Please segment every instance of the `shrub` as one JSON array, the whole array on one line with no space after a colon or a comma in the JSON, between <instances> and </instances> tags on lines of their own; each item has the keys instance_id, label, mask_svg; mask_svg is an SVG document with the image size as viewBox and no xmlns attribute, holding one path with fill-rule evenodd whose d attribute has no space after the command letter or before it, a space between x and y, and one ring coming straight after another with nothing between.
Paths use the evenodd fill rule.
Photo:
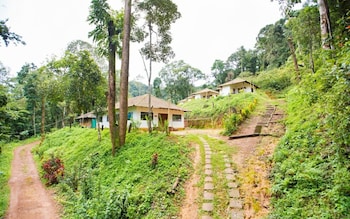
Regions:
<instances>
[{"instance_id":1,"label":"shrub","mask_svg":"<svg viewBox=\"0 0 350 219\"><path fill-rule=\"evenodd\" d=\"M64 175L64 166L62 160L57 157L52 156L52 157L43 163L42 167L45 173L43 177L47 180L47 185L51 185L56 184L59 182L59 178L63 177Z\"/></svg>"}]
</instances>

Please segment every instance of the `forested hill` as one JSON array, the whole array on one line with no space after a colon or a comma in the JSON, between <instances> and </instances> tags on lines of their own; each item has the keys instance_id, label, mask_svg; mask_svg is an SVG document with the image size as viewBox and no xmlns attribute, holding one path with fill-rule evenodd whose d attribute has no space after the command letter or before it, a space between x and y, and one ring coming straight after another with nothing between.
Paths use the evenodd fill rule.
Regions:
<instances>
[{"instance_id":1,"label":"forested hill","mask_svg":"<svg viewBox=\"0 0 350 219\"><path fill-rule=\"evenodd\" d=\"M293 87L285 94L288 105L288 114L286 122L288 130L276 150L274 156L274 166L272 174L273 184L271 190L273 197L270 218L348 218L350 214L350 116L350 46L349 37L350 19L349 15L350 3L346 1L328 1L330 17L332 28L329 32L320 32L319 11L323 20L322 5L306 6L299 11L295 12L287 23L295 46L294 67ZM290 57L291 63L294 57Z\"/></svg>"}]
</instances>

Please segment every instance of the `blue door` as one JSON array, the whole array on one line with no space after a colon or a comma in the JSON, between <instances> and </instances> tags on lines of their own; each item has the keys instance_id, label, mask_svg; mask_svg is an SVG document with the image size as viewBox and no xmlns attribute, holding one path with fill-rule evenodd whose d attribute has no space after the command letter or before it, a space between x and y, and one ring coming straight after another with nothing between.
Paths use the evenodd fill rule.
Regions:
<instances>
[{"instance_id":1,"label":"blue door","mask_svg":"<svg viewBox=\"0 0 350 219\"><path fill-rule=\"evenodd\" d=\"M97 119L93 118L91 124L91 128L96 128L96 120Z\"/></svg>"}]
</instances>

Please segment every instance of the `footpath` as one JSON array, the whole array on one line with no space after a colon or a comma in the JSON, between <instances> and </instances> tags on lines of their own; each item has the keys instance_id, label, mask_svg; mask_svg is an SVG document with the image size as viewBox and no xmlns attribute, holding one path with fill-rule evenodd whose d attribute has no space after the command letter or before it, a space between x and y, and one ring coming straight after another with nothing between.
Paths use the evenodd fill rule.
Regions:
<instances>
[{"instance_id":1,"label":"footpath","mask_svg":"<svg viewBox=\"0 0 350 219\"><path fill-rule=\"evenodd\" d=\"M215 174L219 175L224 174L226 181L226 192L229 196L229 202L227 208L231 219L243 219L245 215L244 209L244 198L240 191L238 179L237 180L238 171L242 169L246 159L254 153L257 145L261 142L262 136L270 136L275 134L273 133L266 133L269 124L277 122L280 118L280 113L276 111L276 106L267 105L265 112L259 116L254 116L243 123L235 135L229 137L226 142L230 145L237 148L238 152L231 157L225 154L220 154L225 164L225 168L223 173L213 172L211 160L213 153L210 146L204 138L200 137L200 139L204 146L205 156L204 171L205 179L204 181L203 203L201 207L202 215L202 219L213 219L213 214L216 210L214 204L215 196L214 198L215 185L213 182L213 175ZM217 138L219 136L208 134L209 137ZM234 169L232 165L232 164L234 164Z\"/></svg>"},{"instance_id":2,"label":"footpath","mask_svg":"<svg viewBox=\"0 0 350 219\"><path fill-rule=\"evenodd\" d=\"M17 147L14 152L14 157L11 166L12 168L11 173L11 177L9 181L10 189L10 204L5 219L51 219L59 219L58 207L49 192L44 186L41 181L31 152L32 148L38 144L38 141L30 144Z\"/></svg>"},{"instance_id":3,"label":"footpath","mask_svg":"<svg viewBox=\"0 0 350 219\"><path fill-rule=\"evenodd\" d=\"M228 192L230 199L229 205L231 217L233 219L239 219L244 218L242 208L242 202L240 198L240 194L238 188L237 180L235 172L231 166L231 162L228 155L221 155L225 163L225 168L224 172L226 179L227 184ZM213 191L215 187L212 177L213 173L211 162L211 158L212 152L208 143L201 137L200 138L203 143L205 152L205 179L203 197L204 202L202 206L202 210L208 214L203 216L202 215L202 219L211 219L212 217L210 216L215 209L214 208L213 199L214 201L214 195Z\"/></svg>"}]
</instances>

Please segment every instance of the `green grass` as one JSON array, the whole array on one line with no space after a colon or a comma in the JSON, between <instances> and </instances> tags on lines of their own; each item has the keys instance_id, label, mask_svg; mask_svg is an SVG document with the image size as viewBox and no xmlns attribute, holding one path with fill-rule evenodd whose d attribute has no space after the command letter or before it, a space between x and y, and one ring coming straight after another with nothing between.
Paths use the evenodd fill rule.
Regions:
<instances>
[{"instance_id":1,"label":"green grass","mask_svg":"<svg viewBox=\"0 0 350 219\"><path fill-rule=\"evenodd\" d=\"M336 66L332 61L314 74L304 75L301 83L290 91L287 96L288 107L287 132L276 149L274 155L274 168L272 174L272 211L269 218L349 218L350 212L350 141L349 131L350 127L350 82L348 70L350 65L350 47L347 47L347 51L341 56L336 59L342 65Z\"/></svg>"},{"instance_id":2,"label":"green grass","mask_svg":"<svg viewBox=\"0 0 350 219\"><path fill-rule=\"evenodd\" d=\"M187 141L183 137L167 136L163 134L152 134L135 132L127 135L126 145L118 150L115 157L111 157L111 149L108 130L103 130L101 143L97 141L97 131L92 129L66 128L47 135L44 143L34 149L42 163L53 154L63 160L65 167L65 177L56 187L61 195L61 200L64 207L64 218L97 218L114 217L121 218L126 215L130 218L169 218L177 215L184 193L182 185L193 170L189 157L191 150ZM175 194L169 193L173 184L179 176L180 183ZM151 164L153 155L158 153L158 164L153 168Z\"/></svg>"},{"instance_id":3,"label":"green grass","mask_svg":"<svg viewBox=\"0 0 350 219\"><path fill-rule=\"evenodd\" d=\"M186 118L190 119L195 118L209 118L220 119L224 113L228 113L234 111L238 111L244 108L256 99L261 97L258 93L240 93L235 95L225 96L220 96L215 98L205 99L197 99L189 101L180 106L191 111L186 113Z\"/></svg>"},{"instance_id":4,"label":"green grass","mask_svg":"<svg viewBox=\"0 0 350 219\"><path fill-rule=\"evenodd\" d=\"M15 148L21 145L22 145L36 141L39 138L32 138L24 141L14 142L9 143L5 144L1 144L2 152L0 155L0 208L0 218L4 217L5 214L9 204L9 201L10 189L8 185L8 182L10 178L11 174L11 164L13 157L13 152Z\"/></svg>"},{"instance_id":5,"label":"green grass","mask_svg":"<svg viewBox=\"0 0 350 219\"><path fill-rule=\"evenodd\" d=\"M259 108L265 101L267 97L264 93L259 92L251 93L245 93L244 92L228 96L220 96L215 98L205 99L197 99L189 101L180 106L190 111L185 113L185 118L187 119L189 127L202 128L224 128L223 134L228 135L232 134L237 129L239 124L242 122L253 113L257 107Z\"/></svg>"}]
</instances>

